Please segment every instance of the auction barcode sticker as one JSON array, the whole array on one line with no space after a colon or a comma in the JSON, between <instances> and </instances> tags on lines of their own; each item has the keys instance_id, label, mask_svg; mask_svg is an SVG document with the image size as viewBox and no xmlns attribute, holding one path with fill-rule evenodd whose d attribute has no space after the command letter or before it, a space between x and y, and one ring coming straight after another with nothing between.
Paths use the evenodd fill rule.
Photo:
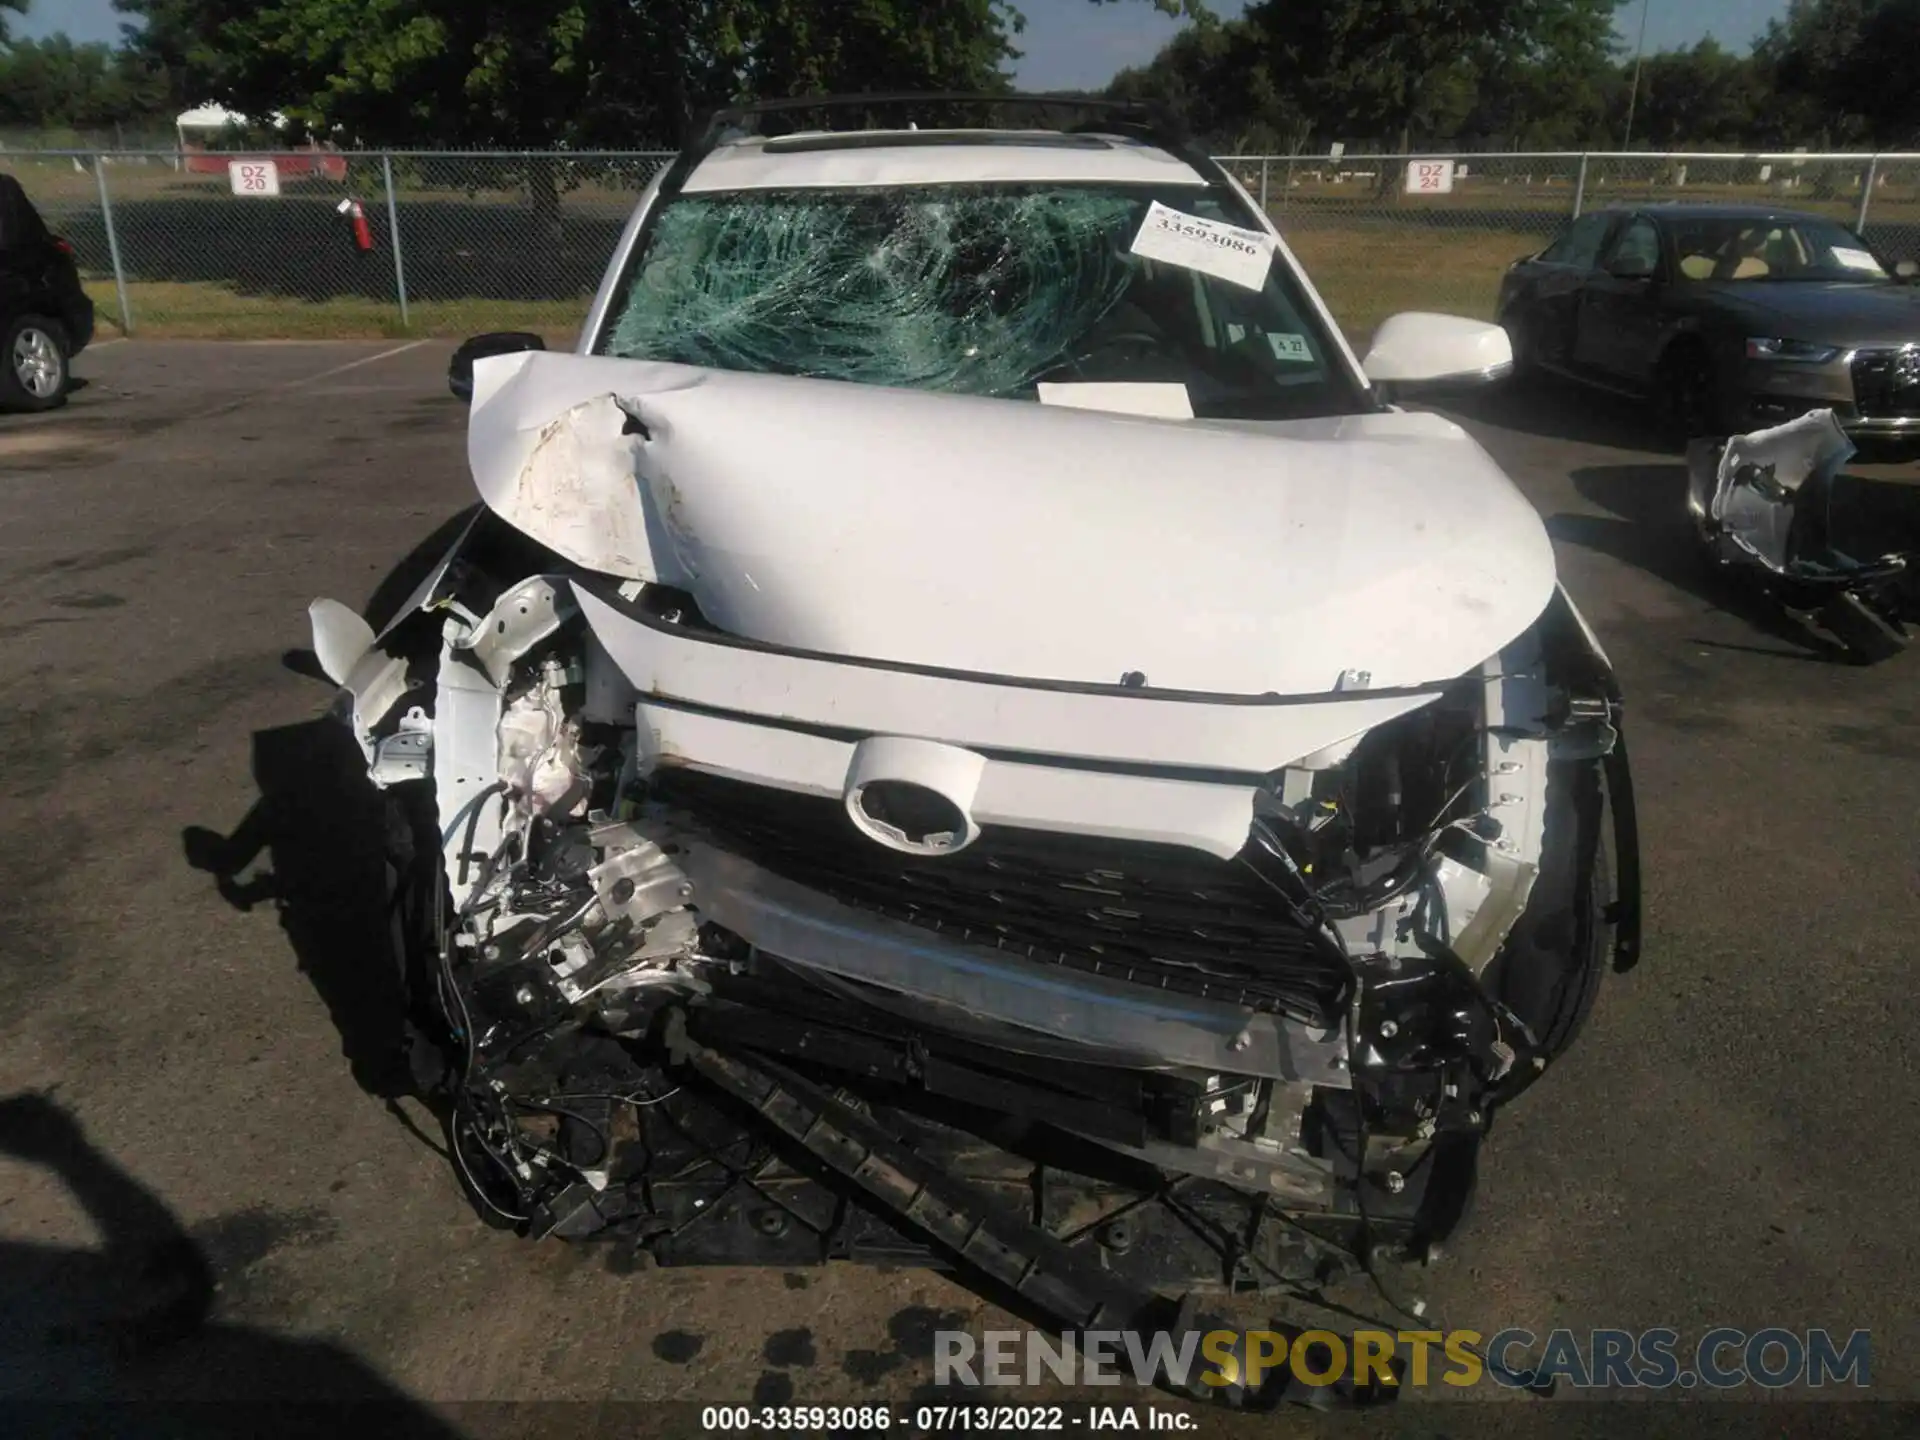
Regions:
<instances>
[{"instance_id":1,"label":"auction barcode sticker","mask_svg":"<svg viewBox=\"0 0 1920 1440\"><path fill-rule=\"evenodd\" d=\"M1263 288L1275 249L1274 237L1265 233L1185 214L1154 200L1130 248L1133 254L1206 273L1248 289L1257 290Z\"/></svg>"}]
</instances>

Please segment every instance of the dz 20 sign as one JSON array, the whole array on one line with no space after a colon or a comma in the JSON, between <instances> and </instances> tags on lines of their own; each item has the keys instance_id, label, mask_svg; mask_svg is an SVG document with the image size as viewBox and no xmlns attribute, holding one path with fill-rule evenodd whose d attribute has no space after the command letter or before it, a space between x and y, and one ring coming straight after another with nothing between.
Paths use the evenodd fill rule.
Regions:
<instances>
[{"instance_id":1,"label":"dz 20 sign","mask_svg":"<svg viewBox=\"0 0 1920 1440\"><path fill-rule=\"evenodd\" d=\"M229 162L230 185L234 195L275 197L281 193L276 163L272 161L243 160Z\"/></svg>"}]
</instances>

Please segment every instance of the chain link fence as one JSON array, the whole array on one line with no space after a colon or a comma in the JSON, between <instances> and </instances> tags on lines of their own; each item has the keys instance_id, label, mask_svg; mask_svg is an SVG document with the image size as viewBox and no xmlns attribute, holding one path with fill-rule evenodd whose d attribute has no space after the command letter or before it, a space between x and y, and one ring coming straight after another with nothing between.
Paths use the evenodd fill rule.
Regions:
<instances>
[{"instance_id":1,"label":"chain link fence","mask_svg":"<svg viewBox=\"0 0 1920 1440\"><path fill-rule=\"evenodd\" d=\"M658 153L566 153L303 152L267 155L155 152L9 154L0 163L16 175L52 229L72 243L104 325L146 336L284 338L362 335L462 335L488 329L532 329L559 339L575 332L640 193L672 156Z\"/></svg>"},{"instance_id":2,"label":"chain link fence","mask_svg":"<svg viewBox=\"0 0 1920 1440\"><path fill-rule=\"evenodd\" d=\"M657 152L318 152L238 154L157 149L0 153L53 228L74 245L105 326L146 335L277 338L365 335L463 335L490 329L534 329L559 342L574 335L639 194L672 156ZM1920 155L1454 154L1228 157L1221 161L1265 205L1356 343L1393 312L1421 308L1491 318L1502 271L1542 247L1577 213L1603 205L1679 201L1773 202L1853 223L1894 258L1920 256Z\"/></svg>"},{"instance_id":3,"label":"chain link fence","mask_svg":"<svg viewBox=\"0 0 1920 1440\"><path fill-rule=\"evenodd\" d=\"M1920 155L1840 155L1584 154L1568 153L1222 157L1222 162L1264 204L1350 336L1362 341L1385 316L1408 309L1438 310L1492 319L1501 274L1511 263L1544 247L1574 216L1602 206L1689 202L1770 204L1825 215L1856 227L1894 259L1920 255Z\"/></svg>"},{"instance_id":4,"label":"chain link fence","mask_svg":"<svg viewBox=\"0 0 1920 1440\"><path fill-rule=\"evenodd\" d=\"M1531 156L1236 157L1222 161L1264 205L1351 338L1361 344L1383 318L1404 310L1434 310L1491 318L1501 272L1514 260L1543 248L1573 214L1581 157L1577 155ZM1409 193L1409 165L1425 161L1428 180L1446 189Z\"/></svg>"}]
</instances>

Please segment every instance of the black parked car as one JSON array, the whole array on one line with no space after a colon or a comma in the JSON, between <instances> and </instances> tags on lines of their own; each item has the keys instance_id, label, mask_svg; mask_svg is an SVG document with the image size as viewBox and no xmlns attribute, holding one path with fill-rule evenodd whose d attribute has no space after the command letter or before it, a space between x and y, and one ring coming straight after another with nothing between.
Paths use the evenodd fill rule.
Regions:
<instances>
[{"instance_id":1,"label":"black parked car","mask_svg":"<svg viewBox=\"0 0 1920 1440\"><path fill-rule=\"evenodd\" d=\"M1595 210L1577 219L1550 247L1511 266L1502 281L1498 314L1512 341L1518 373L1549 372L1657 401L1677 440L1720 435L1776 424L1816 408L1830 407L1855 443L1920 440L1920 288L1912 283L1920 268L1911 260L1895 262L1854 231L1828 218L1761 206L1670 204Z\"/></svg>"},{"instance_id":2,"label":"black parked car","mask_svg":"<svg viewBox=\"0 0 1920 1440\"><path fill-rule=\"evenodd\" d=\"M69 361L93 339L94 306L82 287L71 244L49 230L14 177L0 172L0 409L34 411L51 409L63 403L69 386Z\"/></svg>"}]
</instances>

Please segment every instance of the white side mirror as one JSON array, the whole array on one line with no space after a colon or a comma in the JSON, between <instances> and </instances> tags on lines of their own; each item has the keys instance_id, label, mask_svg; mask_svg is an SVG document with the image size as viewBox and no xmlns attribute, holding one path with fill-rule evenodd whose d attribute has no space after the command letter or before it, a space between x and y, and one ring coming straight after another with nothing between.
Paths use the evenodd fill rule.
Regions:
<instances>
[{"instance_id":1,"label":"white side mirror","mask_svg":"<svg viewBox=\"0 0 1920 1440\"><path fill-rule=\"evenodd\" d=\"M1380 325L1362 365L1366 376L1375 386L1390 386L1400 393L1415 387L1469 385L1495 381L1513 372L1513 356L1510 338L1501 326L1457 316L1424 312L1406 312L1392 316Z\"/></svg>"}]
</instances>

